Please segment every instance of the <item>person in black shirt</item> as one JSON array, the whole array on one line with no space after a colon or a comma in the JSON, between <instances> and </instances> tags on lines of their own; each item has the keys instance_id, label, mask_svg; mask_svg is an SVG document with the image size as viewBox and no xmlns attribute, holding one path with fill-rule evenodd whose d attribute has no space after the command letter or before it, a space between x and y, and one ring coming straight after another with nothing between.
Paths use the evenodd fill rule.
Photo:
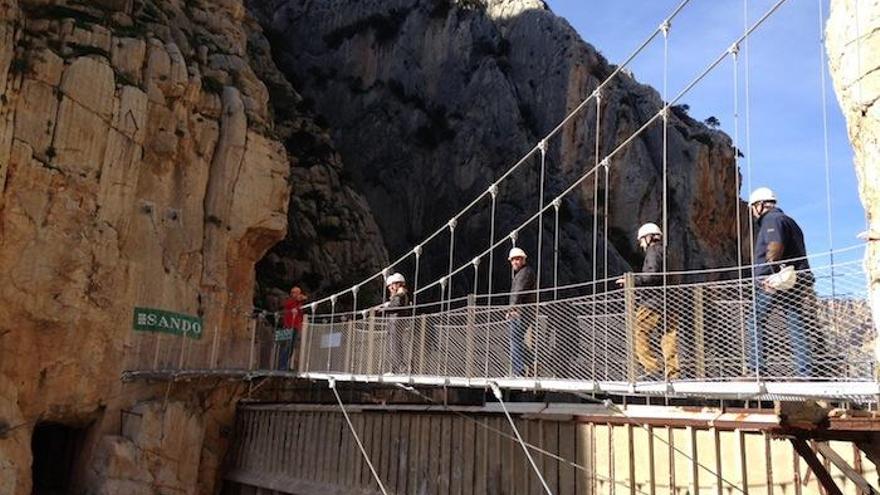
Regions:
<instances>
[{"instance_id":1,"label":"person in black shirt","mask_svg":"<svg viewBox=\"0 0 880 495\"><path fill-rule=\"evenodd\" d=\"M661 338L661 348L664 358L666 378L672 380L680 378L680 367L677 347L676 322L673 314L664 307L662 289L649 288L663 285L663 259L662 232L655 223L647 223L641 226L637 234L637 239L645 254L641 272L635 276L635 286L644 288L638 290L638 307L636 315L634 343L636 356L643 368L646 377L657 377L663 370L650 345L651 334L658 329L665 330ZM624 285L624 278L616 281L619 286Z\"/></svg>"},{"instance_id":2,"label":"person in black shirt","mask_svg":"<svg viewBox=\"0 0 880 495\"><path fill-rule=\"evenodd\" d=\"M808 338L806 310L813 294L814 279L807 259L803 233L797 223L778 207L775 193L767 187L760 187L750 195L749 203L752 215L756 220L757 232L754 242L755 265L754 269L755 293L755 310L750 312L746 340L748 360L752 372L763 375L767 373L764 362L763 329L772 310L778 306L785 316L794 362L795 372L800 377L811 377L812 369L811 347ZM776 285L773 275L779 272L785 264L791 266L797 271L797 280L792 288L783 291Z\"/></svg>"},{"instance_id":3,"label":"person in black shirt","mask_svg":"<svg viewBox=\"0 0 880 495\"><path fill-rule=\"evenodd\" d=\"M389 295L389 299L381 308L387 319L387 334L389 338L390 365L393 373L405 373L407 359L403 332L408 326L398 320L398 317L407 314L409 310L410 301L404 276L399 273L394 273L386 279L386 285Z\"/></svg>"},{"instance_id":4,"label":"person in black shirt","mask_svg":"<svg viewBox=\"0 0 880 495\"><path fill-rule=\"evenodd\" d=\"M526 365L531 361L530 352L525 343L526 331L534 319L534 309L527 306L536 302L536 276L534 270L527 265L527 256L524 250L516 247L510 250L508 258L514 273L509 300L510 307L507 314L509 325L509 345L511 365L511 371L514 376L526 376Z\"/></svg>"}]
</instances>

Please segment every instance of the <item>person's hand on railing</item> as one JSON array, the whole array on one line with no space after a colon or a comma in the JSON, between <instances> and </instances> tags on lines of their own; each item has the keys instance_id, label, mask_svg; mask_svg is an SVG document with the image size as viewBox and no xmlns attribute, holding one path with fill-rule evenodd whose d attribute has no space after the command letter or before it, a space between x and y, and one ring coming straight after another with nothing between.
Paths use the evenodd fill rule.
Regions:
<instances>
[{"instance_id":1,"label":"person's hand on railing","mask_svg":"<svg viewBox=\"0 0 880 495\"><path fill-rule=\"evenodd\" d=\"M623 287L625 284L625 279L623 278L619 278L615 280L615 284L619 287Z\"/></svg>"}]
</instances>

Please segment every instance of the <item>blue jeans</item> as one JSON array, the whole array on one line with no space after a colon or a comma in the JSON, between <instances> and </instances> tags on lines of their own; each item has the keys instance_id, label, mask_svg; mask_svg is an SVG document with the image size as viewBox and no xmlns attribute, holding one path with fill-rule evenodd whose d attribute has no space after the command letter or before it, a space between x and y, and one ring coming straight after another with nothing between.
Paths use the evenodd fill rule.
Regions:
<instances>
[{"instance_id":1,"label":"blue jeans","mask_svg":"<svg viewBox=\"0 0 880 495\"><path fill-rule=\"evenodd\" d=\"M294 329L292 336L289 340L285 340L279 341L279 358L277 362L277 370L290 370L290 358L295 349L295 345L298 333Z\"/></svg>"},{"instance_id":2,"label":"blue jeans","mask_svg":"<svg viewBox=\"0 0 880 495\"><path fill-rule=\"evenodd\" d=\"M526 366L529 359L529 351L525 344L525 339L528 322L518 315L510 317L509 324L509 347L512 371L513 376L525 376Z\"/></svg>"},{"instance_id":3,"label":"blue jeans","mask_svg":"<svg viewBox=\"0 0 880 495\"><path fill-rule=\"evenodd\" d=\"M764 376L767 372L764 361L763 328L766 324L766 320L775 307L779 307L784 314L787 329L796 372L799 377L810 377L812 373L811 352L806 323L804 316L804 306L806 293L810 286L799 284L789 291L770 293L759 287L755 289L755 306L754 311L749 313L746 337L746 352L750 370Z\"/></svg>"}]
</instances>

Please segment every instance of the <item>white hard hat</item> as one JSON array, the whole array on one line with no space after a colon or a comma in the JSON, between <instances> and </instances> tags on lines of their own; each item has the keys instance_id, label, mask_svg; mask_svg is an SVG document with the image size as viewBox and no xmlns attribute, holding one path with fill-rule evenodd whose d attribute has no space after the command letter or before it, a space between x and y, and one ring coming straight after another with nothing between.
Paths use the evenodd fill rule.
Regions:
<instances>
[{"instance_id":1,"label":"white hard hat","mask_svg":"<svg viewBox=\"0 0 880 495\"><path fill-rule=\"evenodd\" d=\"M386 278L385 283L386 283L386 287L389 286L394 283L405 283L405 279L403 275L397 272L393 274Z\"/></svg>"},{"instance_id":2,"label":"white hard hat","mask_svg":"<svg viewBox=\"0 0 880 495\"><path fill-rule=\"evenodd\" d=\"M661 229L654 223L644 223L639 229L637 235L637 240L639 240L646 236L651 235L662 235Z\"/></svg>"},{"instance_id":3,"label":"white hard hat","mask_svg":"<svg viewBox=\"0 0 880 495\"><path fill-rule=\"evenodd\" d=\"M523 258L527 258L527 254L526 253L523 249L516 247L514 247L509 251L508 260L519 257Z\"/></svg>"},{"instance_id":4,"label":"white hard hat","mask_svg":"<svg viewBox=\"0 0 880 495\"><path fill-rule=\"evenodd\" d=\"M759 202L770 201L776 202L777 200L775 193L769 188L765 187L759 187L752 192L749 198L749 206Z\"/></svg>"}]
</instances>

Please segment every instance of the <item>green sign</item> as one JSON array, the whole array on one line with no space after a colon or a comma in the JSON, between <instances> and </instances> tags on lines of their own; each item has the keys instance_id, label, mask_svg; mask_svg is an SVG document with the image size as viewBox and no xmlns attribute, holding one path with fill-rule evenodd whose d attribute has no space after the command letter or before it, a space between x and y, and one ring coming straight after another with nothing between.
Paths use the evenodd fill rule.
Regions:
<instances>
[{"instance_id":1,"label":"green sign","mask_svg":"<svg viewBox=\"0 0 880 495\"><path fill-rule=\"evenodd\" d=\"M200 339L203 332L202 318L167 311L150 308L134 307L133 327L135 331L154 332L159 332L187 336L194 339Z\"/></svg>"}]
</instances>

